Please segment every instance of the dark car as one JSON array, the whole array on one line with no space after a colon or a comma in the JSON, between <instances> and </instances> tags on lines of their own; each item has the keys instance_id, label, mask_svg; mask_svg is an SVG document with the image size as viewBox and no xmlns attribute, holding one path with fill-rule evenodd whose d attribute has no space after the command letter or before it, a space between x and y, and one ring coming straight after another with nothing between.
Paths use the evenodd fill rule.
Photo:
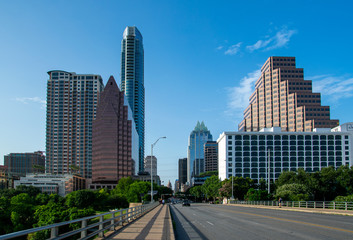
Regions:
<instances>
[{"instance_id":1,"label":"dark car","mask_svg":"<svg viewBox=\"0 0 353 240\"><path fill-rule=\"evenodd\" d=\"M184 202L183 200L182 206L190 206L190 202L186 200Z\"/></svg>"}]
</instances>

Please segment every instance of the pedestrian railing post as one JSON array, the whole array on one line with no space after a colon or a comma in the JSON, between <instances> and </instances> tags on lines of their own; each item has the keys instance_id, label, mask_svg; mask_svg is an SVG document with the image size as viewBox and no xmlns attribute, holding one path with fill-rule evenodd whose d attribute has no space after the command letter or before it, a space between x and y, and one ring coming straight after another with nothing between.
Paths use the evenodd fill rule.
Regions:
<instances>
[{"instance_id":1,"label":"pedestrian railing post","mask_svg":"<svg viewBox=\"0 0 353 240\"><path fill-rule=\"evenodd\" d=\"M336 209L336 202L333 202L333 209Z\"/></svg>"},{"instance_id":2,"label":"pedestrian railing post","mask_svg":"<svg viewBox=\"0 0 353 240\"><path fill-rule=\"evenodd\" d=\"M314 201L314 210L316 207L316 201Z\"/></svg>"},{"instance_id":3,"label":"pedestrian railing post","mask_svg":"<svg viewBox=\"0 0 353 240\"><path fill-rule=\"evenodd\" d=\"M345 202L345 209L347 212L348 209L347 202Z\"/></svg>"},{"instance_id":4,"label":"pedestrian railing post","mask_svg":"<svg viewBox=\"0 0 353 240\"><path fill-rule=\"evenodd\" d=\"M116 230L115 229L115 212L112 212L112 216L110 217L112 217L111 221L111 225L112 225L110 229L112 231Z\"/></svg>"},{"instance_id":5,"label":"pedestrian railing post","mask_svg":"<svg viewBox=\"0 0 353 240\"><path fill-rule=\"evenodd\" d=\"M87 230L82 230L81 233L81 238L87 237ZM87 220L83 220L81 224L81 228L83 229L83 228L87 227Z\"/></svg>"},{"instance_id":6,"label":"pedestrian railing post","mask_svg":"<svg viewBox=\"0 0 353 240\"><path fill-rule=\"evenodd\" d=\"M54 227L52 228L51 229L51 238L49 239L54 239L58 237L58 227Z\"/></svg>"},{"instance_id":7,"label":"pedestrian railing post","mask_svg":"<svg viewBox=\"0 0 353 240\"><path fill-rule=\"evenodd\" d=\"M103 216L100 216L99 224L100 222L99 226L99 230L103 230L103 220L104 220ZM99 232L98 236L99 234L99 237L104 237L104 233L103 232Z\"/></svg>"}]
</instances>

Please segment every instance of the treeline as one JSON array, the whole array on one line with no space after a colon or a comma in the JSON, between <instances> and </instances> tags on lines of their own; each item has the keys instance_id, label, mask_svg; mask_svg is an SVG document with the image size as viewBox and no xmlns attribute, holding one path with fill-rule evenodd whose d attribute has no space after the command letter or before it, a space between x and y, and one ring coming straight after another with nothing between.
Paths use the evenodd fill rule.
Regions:
<instances>
[{"instance_id":1,"label":"treeline","mask_svg":"<svg viewBox=\"0 0 353 240\"><path fill-rule=\"evenodd\" d=\"M31 228L49 225L55 223L72 220L93 215L100 212L104 212L113 209L128 208L130 202L150 201L150 195L147 194L150 189L151 183L139 181L129 177L121 179L115 189L111 190L103 189L94 191L90 190L81 190L69 193L64 197L54 194L49 195L44 193L41 193L39 189L34 187L21 185L14 189L6 189L0 191L0 235ZM169 194L172 192L168 187L154 185L154 189L159 193L153 198L157 199L160 198L161 194ZM49 230L30 235L29 239L46 239L50 237ZM69 224L66 229L60 229L64 232L79 228L78 224Z\"/></svg>"},{"instance_id":2,"label":"treeline","mask_svg":"<svg viewBox=\"0 0 353 240\"><path fill-rule=\"evenodd\" d=\"M266 180L262 179L257 183L253 180L249 178L237 177L233 177L233 195L235 199L255 201L258 200L276 200L280 198L289 201L340 201L353 201L353 167L341 166L337 169L330 167L324 168L317 172L311 173L305 172L302 168L295 172L291 171L283 172L275 182L271 182L271 193L268 195L268 186ZM197 200L229 198L232 196L232 178L227 179L220 181L217 176L210 176L202 186L198 186L192 187L189 191Z\"/></svg>"}]
</instances>

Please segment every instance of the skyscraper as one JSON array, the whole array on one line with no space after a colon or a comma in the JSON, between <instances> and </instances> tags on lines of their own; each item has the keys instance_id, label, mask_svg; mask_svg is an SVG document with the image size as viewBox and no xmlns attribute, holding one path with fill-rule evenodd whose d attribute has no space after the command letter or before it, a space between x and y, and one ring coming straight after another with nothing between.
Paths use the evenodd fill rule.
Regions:
<instances>
[{"instance_id":1,"label":"skyscraper","mask_svg":"<svg viewBox=\"0 0 353 240\"><path fill-rule=\"evenodd\" d=\"M48 71L49 79L47 83L47 108L46 131L46 173L61 174L69 173L73 170L78 172L83 177L88 178L92 178L92 123L96 115L96 109L100 93L103 89L102 77L98 75L83 75L72 72L56 71Z\"/></svg>"},{"instance_id":2,"label":"skyscraper","mask_svg":"<svg viewBox=\"0 0 353 240\"><path fill-rule=\"evenodd\" d=\"M144 171L149 173L150 175L151 173L151 166L152 168L152 172L153 176L156 176L157 174L157 158L154 156L152 156L152 167L151 164L151 156L146 156L144 160Z\"/></svg>"},{"instance_id":3,"label":"skyscraper","mask_svg":"<svg viewBox=\"0 0 353 240\"><path fill-rule=\"evenodd\" d=\"M178 177L180 185L183 184L185 184L187 181L187 158L181 158L180 160L179 158L178 167L179 165L178 170Z\"/></svg>"},{"instance_id":4,"label":"skyscraper","mask_svg":"<svg viewBox=\"0 0 353 240\"><path fill-rule=\"evenodd\" d=\"M145 127L145 99L144 76L144 58L143 39L141 34L136 27L126 27L126 28L123 34L121 60L121 90L125 92L128 102L131 107L136 125L136 127L139 137L139 171L144 171L144 159Z\"/></svg>"},{"instance_id":5,"label":"skyscraper","mask_svg":"<svg viewBox=\"0 0 353 240\"><path fill-rule=\"evenodd\" d=\"M218 145L216 141L207 141L205 144L204 148L205 166L205 172L212 171L218 171Z\"/></svg>"},{"instance_id":6,"label":"skyscraper","mask_svg":"<svg viewBox=\"0 0 353 240\"><path fill-rule=\"evenodd\" d=\"M308 80L304 80L304 73L303 68L296 68L295 57L269 57L261 69L261 75L255 84L255 90L251 95L249 99L250 103L244 112L244 119L238 126L239 131L258 131L264 128L277 127L281 127L283 131L300 132L304 131L309 132L316 128L332 128L339 125L339 120L330 120L330 110L329 106L321 106L321 100L320 93L312 93L312 81Z\"/></svg>"},{"instance_id":7,"label":"skyscraper","mask_svg":"<svg viewBox=\"0 0 353 240\"><path fill-rule=\"evenodd\" d=\"M117 184L119 179L137 174L134 168L138 168L138 136L130 107L125 99L124 91L120 91L112 75L108 81L101 95L97 110L96 118L93 122L92 145L92 182L101 184L102 187L105 184Z\"/></svg>"},{"instance_id":8,"label":"skyscraper","mask_svg":"<svg viewBox=\"0 0 353 240\"><path fill-rule=\"evenodd\" d=\"M191 133L189 139L188 151L187 166L187 180L190 185L193 177L197 176L204 171L205 164L204 163L204 144L208 141L212 141L212 136L210 132L205 125L203 121L201 124L198 120L196 127L195 128Z\"/></svg>"}]
</instances>

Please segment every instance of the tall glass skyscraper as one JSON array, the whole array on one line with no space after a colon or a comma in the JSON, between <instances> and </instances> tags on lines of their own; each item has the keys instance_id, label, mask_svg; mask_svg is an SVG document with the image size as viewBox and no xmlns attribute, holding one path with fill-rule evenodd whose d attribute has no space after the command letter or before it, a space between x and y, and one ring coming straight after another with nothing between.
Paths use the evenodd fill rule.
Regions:
<instances>
[{"instance_id":1,"label":"tall glass skyscraper","mask_svg":"<svg viewBox=\"0 0 353 240\"><path fill-rule=\"evenodd\" d=\"M205 171L204 154L204 146L207 141L212 141L212 135L203 122L200 125L200 122L197 122L197 124L195 128L191 133L189 139L188 149L187 168L187 180L189 184L191 184L192 178L199 175L201 173Z\"/></svg>"},{"instance_id":2,"label":"tall glass skyscraper","mask_svg":"<svg viewBox=\"0 0 353 240\"><path fill-rule=\"evenodd\" d=\"M126 27L126 28L123 34L121 60L121 90L124 91L129 104L132 110L134 119L136 124L136 129L139 136L139 171L144 171L144 153L145 131L145 99L144 76L144 58L143 39L141 34L136 27Z\"/></svg>"}]
</instances>

